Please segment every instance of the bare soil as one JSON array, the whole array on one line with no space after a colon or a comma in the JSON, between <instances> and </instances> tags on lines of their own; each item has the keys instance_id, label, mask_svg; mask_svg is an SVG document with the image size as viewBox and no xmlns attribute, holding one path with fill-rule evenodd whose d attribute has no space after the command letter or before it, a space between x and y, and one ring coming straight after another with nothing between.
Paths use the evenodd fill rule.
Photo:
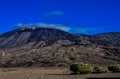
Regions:
<instances>
[{"instance_id":1,"label":"bare soil","mask_svg":"<svg viewBox=\"0 0 120 79\"><path fill-rule=\"evenodd\" d=\"M0 79L100 79L98 78L107 79L112 78L116 79L120 79L120 73L114 73L108 72L110 73L96 74L89 74L75 75L71 75L71 73L68 68L1 68L0 71Z\"/></svg>"}]
</instances>

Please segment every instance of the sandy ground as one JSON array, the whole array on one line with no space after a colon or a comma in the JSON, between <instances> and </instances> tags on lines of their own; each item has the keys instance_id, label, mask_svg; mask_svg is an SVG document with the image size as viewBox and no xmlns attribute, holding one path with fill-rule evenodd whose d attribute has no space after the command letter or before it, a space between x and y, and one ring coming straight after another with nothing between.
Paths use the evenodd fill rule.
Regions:
<instances>
[{"instance_id":1,"label":"sandy ground","mask_svg":"<svg viewBox=\"0 0 120 79\"><path fill-rule=\"evenodd\" d=\"M76 75L70 75L71 72L70 72L68 68L7 68L9 69L5 68L1 68L0 71L0 79L87 79L91 78L93 79L93 77L97 79L101 78L104 79L112 78L117 79L117 78L120 79L120 73L110 73L96 74L92 74Z\"/></svg>"}]
</instances>

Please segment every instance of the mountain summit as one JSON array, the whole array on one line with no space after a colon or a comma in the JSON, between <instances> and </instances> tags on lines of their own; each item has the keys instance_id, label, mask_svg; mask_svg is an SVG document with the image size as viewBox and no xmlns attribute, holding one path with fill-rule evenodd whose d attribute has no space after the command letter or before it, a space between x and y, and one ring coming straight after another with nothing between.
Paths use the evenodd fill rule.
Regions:
<instances>
[{"instance_id":1,"label":"mountain summit","mask_svg":"<svg viewBox=\"0 0 120 79\"><path fill-rule=\"evenodd\" d=\"M89 36L85 35L77 35L66 32L61 30L48 28L43 28L27 27L21 27L21 28L14 30L10 32L8 32L4 34L0 35L0 48L6 48L4 49L9 48L17 47L21 46L20 47L27 44L32 43L31 46L31 47L36 45L41 46L41 45L44 41L45 45L44 43L45 46L51 45L57 42L57 41L64 40L70 41L72 43L81 43L85 41L85 40L88 41L89 41Z\"/></svg>"},{"instance_id":2,"label":"mountain summit","mask_svg":"<svg viewBox=\"0 0 120 79\"><path fill-rule=\"evenodd\" d=\"M32 27L26 28L27 27L24 27L20 28L16 30L6 33L0 36L0 48L9 48L22 46L29 43L33 43L33 45L36 44L43 42L49 43L47 44L45 45L52 44L57 41L60 40L68 40L73 41L75 38L75 36L71 34L60 30L47 28L36 28Z\"/></svg>"}]
</instances>

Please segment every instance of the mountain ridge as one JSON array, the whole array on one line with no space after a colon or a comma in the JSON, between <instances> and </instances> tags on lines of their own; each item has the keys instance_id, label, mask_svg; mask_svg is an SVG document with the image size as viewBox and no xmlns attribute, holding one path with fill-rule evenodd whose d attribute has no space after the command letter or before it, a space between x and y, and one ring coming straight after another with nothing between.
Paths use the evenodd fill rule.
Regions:
<instances>
[{"instance_id":1,"label":"mountain ridge","mask_svg":"<svg viewBox=\"0 0 120 79\"><path fill-rule=\"evenodd\" d=\"M111 42L116 41L116 42L112 44L118 44L119 46L120 42L119 44L120 38L119 40L120 36L120 32L113 32L98 34L93 35L77 34L72 34L61 30L48 28L36 28L30 27L32 28L21 28L5 33L1 35L0 34L0 48L2 48L1 46L3 46L5 49L5 45L7 46L8 42L9 43L13 46L14 45L10 43L11 41L12 43L14 38L15 39L19 38L19 40L17 40L14 40L17 45L15 45L16 46L20 44L17 44L18 42L19 41L19 43L24 43L22 44L28 43L34 41L49 41L47 42L62 40L68 40L73 42L77 41L78 42L86 40L89 42L95 43L97 43L93 41L105 41L111 43L109 42L113 41ZM8 41L5 41L7 44L4 43L3 45L1 45L1 42L2 44L4 40L7 40L8 38ZM114 37L115 33L117 35L118 35L115 39ZM20 40L24 39L23 41ZM113 36L108 36L111 35ZM102 38L104 37L105 39Z\"/></svg>"}]
</instances>

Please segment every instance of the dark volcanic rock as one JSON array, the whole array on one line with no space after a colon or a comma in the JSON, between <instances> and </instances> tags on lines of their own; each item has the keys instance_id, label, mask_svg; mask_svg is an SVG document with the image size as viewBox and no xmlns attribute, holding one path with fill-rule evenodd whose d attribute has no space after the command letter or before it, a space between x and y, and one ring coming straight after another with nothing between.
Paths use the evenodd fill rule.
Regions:
<instances>
[{"instance_id":1,"label":"dark volcanic rock","mask_svg":"<svg viewBox=\"0 0 120 79\"><path fill-rule=\"evenodd\" d=\"M95 38L100 41L102 42L102 41L106 42L106 45L108 43L113 45L117 45L118 46L119 45L120 47L120 32L108 32L110 33L105 33L94 35L93 38Z\"/></svg>"},{"instance_id":2,"label":"dark volcanic rock","mask_svg":"<svg viewBox=\"0 0 120 79\"><path fill-rule=\"evenodd\" d=\"M76 37L69 33L59 30L55 29L41 28L33 28L35 29L29 28L22 28L15 30L4 34L0 36L0 48L9 48L22 46L29 43L34 42L34 44L38 43L42 41L46 42L46 46L48 42L48 44L53 44L55 42L59 40L65 40L74 41L72 40L76 39Z\"/></svg>"}]
</instances>

